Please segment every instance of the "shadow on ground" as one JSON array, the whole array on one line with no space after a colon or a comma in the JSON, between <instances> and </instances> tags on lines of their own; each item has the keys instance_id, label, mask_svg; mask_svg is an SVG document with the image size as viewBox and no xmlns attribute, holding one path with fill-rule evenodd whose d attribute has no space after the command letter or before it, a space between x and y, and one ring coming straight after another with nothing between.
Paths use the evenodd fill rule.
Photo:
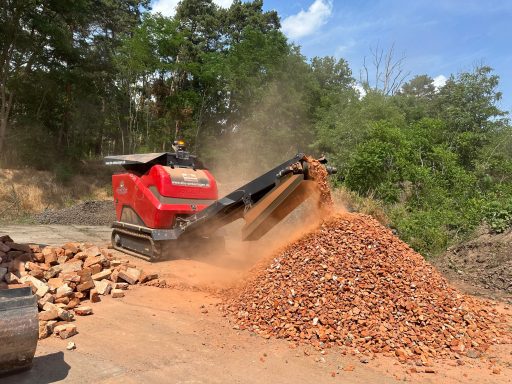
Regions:
<instances>
[{"instance_id":1,"label":"shadow on ground","mask_svg":"<svg viewBox=\"0 0 512 384\"><path fill-rule=\"evenodd\" d=\"M48 384L64 380L68 375L70 367L64 360L64 352L59 352L50 354L42 356L34 357L32 369L7 376L0 376L0 383L5 384Z\"/></svg>"}]
</instances>

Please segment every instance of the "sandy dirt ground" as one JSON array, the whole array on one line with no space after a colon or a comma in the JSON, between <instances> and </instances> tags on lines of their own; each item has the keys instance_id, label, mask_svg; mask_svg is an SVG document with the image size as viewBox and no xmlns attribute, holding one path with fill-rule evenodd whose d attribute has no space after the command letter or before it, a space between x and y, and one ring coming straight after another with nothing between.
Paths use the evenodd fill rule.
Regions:
<instances>
[{"instance_id":1,"label":"sandy dirt ground","mask_svg":"<svg viewBox=\"0 0 512 384\"><path fill-rule=\"evenodd\" d=\"M420 370L425 368L399 364L394 357L380 356L365 363L356 355L343 355L335 348L319 351L307 346L296 346L284 340L264 339L249 332L236 330L216 305L221 301L216 289L225 287L243 277L245 272L270 246L258 249L232 241L225 253L191 260L173 260L152 264L126 255L122 257L149 271L156 271L176 288L160 288L141 286L131 287L123 299L104 297L100 303L93 304L94 315L76 319L79 334L65 341L52 336L39 342L32 370L0 379L1 384L66 383L310 383L395 383L399 382L432 383L512 383L512 345L493 346L484 357L477 359L463 358L463 365L438 363L431 367L436 373L412 373L411 368ZM10 231L15 241L48 242L44 227L37 231L31 226L31 239L26 239L27 233ZM108 239L109 229L87 230L90 241L102 246ZM53 225L50 230L54 236L68 237ZM65 350L69 340L77 343L74 351ZM511 308L499 303L500 309L512 313ZM63 244L60 239L53 244Z\"/></svg>"},{"instance_id":2,"label":"sandy dirt ground","mask_svg":"<svg viewBox=\"0 0 512 384\"><path fill-rule=\"evenodd\" d=\"M98 244L105 244L110 241L111 228L106 226L65 225L4 225L0 224L0 233L10 234L14 241L20 243L35 243L47 245L61 245L67 242L88 242Z\"/></svg>"}]
</instances>

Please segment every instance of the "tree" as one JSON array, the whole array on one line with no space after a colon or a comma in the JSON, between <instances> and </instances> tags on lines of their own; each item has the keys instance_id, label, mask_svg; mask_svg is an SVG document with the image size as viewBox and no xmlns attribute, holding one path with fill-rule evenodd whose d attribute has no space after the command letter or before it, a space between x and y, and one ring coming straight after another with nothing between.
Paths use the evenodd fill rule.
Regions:
<instances>
[{"instance_id":1,"label":"tree","mask_svg":"<svg viewBox=\"0 0 512 384\"><path fill-rule=\"evenodd\" d=\"M364 195L374 195L388 202L395 202L399 199L400 183L407 179L407 168L411 162L412 155L410 142L408 142L402 130L389 122L382 121L375 124L366 140L358 145L350 157L346 169L346 185Z\"/></svg>"},{"instance_id":2,"label":"tree","mask_svg":"<svg viewBox=\"0 0 512 384\"><path fill-rule=\"evenodd\" d=\"M263 1L259 0L244 2L240 0L235 0L229 8L225 10L221 10L222 15L222 27L223 39L226 49L241 42L246 28L250 28L265 34L272 31L276 31L280 29L280 24L279 17L276 11L263 11Z\"/></svg>"},{"instance_id":3,"label":"tree","mask_svg":"<svg viewBox=\"0 0 512 384\"><path fill-rule=\"evenodd\" d=\"M262 95L269 90L269 84L275 81L291 51L282 33L278 30L279 22L275 12L263 12L261 1L244 3L236 2L228 9L221 9L210 0L185 0L179 3L175 18L166 18L160 15L146 15L142 23L124 43L119 52L118 64L123 86L123 92L128 95L133 107L123 113L134 117L132 126L137 125L145 127L145 139L137 144L159 144L163 149L172 137L171 127L177 127L193 148L202 151L227 130L234 130L242 120L246 121L256 105L261 102ZM126 136L142 138L141 129L119 131ZM143 117L137 112L143 109L152 110L156 115Z\"/></svg>"},{"instance_id":4,"label":"tree","mask_svg":"<svg viewBox=\"0 0 512 384\"><path fill-rule=\"evenodd\" d=\"M371 91L364 98L359 99L354 89L351 88L342 92L338 102L332 104L326 108L319 108L316 114L317 118L315 125L316 136L315 147L318 151L326 154L338 169L338 177L341 181L346 175L348 163L355 149L360 145L368 140L375 124L383 121L395 126L403 127L405 123L404 113L398 107L391 98L380 93Z\"/></svg>"},{"instance_id":5,"label":"tree","mask_svg":"<svg viewBox=\"0 0 512 384\"><path fill-rule=\"evenodd\" d=\"M403 83L410 73L404 69L405 53L397 58L395 55L395 48L394 44L386 51L378 45L374 48L370 48L370 52L371 60L370 64L367 63L366 56L363 60L363 68L360 75L360 80L366 91L372 90L380 92L386 95L393 95L399 91Z\"/></svg>"},{"instance_id":6,"label":"tree","mask_svg":"<svg viewBox=\"0 0 512 384\"><path fill-rule=\"evenodd\" d=\"M501 92L497 91L499 77L492 73L492 68L485 66L478 66L471 72L463 72L456 76L451 75L436 99L436 105L439 117L447 122L449 143L457 152L464 167L471 170L475 167L484 148L489 142L494 134L505 128L508 123L507 112L500 110L497 104L501 98Z\"/></svg>"},{"instance_id":7,"label":"tree","mask_svg":"<svg viewBox=\"0 0 512 384\"><path fill-rule=\"evenodd\" d=\"M83 141L90 137L89 146L98 139L96 130L89 135L77 134L75 130L81 128L76 119L83 101L89 111L83 115L89 115L92 104L101 111L105 109L105 98L111 91L113 76L112 54L120 39L137 22L142 9L150 4L148 0L125 0L114 2L107 0L96 1L84 0L66 3L35 0L7 0L1 10L0 55L0 148L4 148L7 133L16 131L16 138L25 135L32 136L31 145L36 137L54 145L70 148L72 140ZM86 88L89 92L85 100L81 99ZM2 155L7 156L5 151L1 150Z\"/></svg>"},{"instance_id":8,"label":"tree","mask_svg":"<svg viewBox=\"0 0 512 384\"><path fill-rule=\"evenodd\" d=\"M426 75L417 75L407 82L403 84L401 88L396 94L407 96L426 99L431 100L434 96L436 91L433 80L430 76Z\"/></svg>"},{"instance_id":9,"label":"tree","mask_svg":"<svg viewBox=\"0 0 512 384\"><path fill-rule=\"evenodd\" d=\"M508 113L499 109L497 103L501 100L502 94L497 89L500 77L493 73L492 68L487 66L478 66L471 72L465 72L461 73L456 76L452 75L441 89L437 101L437 106L440 112L440 116L447 121L450 129L457 132L473 131L474 132L489 132L498 130L506 124L507 120L504 118Z\"/></svg>"},{"instance_id":10,"label":"tree","mask_svg":"<svg viewBox=\"0 0 512 384\"><path fill-rule=\"evenodd\" d=\"M434 100L437 96L437 92L432 78L426 75L419 75L414 77L408 82L404 83L393 99L400 109L405 112L407 121L412 122L418 121L426 117L433 117L437 115L434 112Z\"/></svg>"}]
</instances>

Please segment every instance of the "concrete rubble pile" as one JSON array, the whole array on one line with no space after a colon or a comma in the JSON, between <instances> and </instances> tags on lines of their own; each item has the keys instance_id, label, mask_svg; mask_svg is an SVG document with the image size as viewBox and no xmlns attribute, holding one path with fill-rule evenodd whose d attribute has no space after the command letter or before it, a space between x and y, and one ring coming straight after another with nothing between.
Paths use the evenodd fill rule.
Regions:
<instances>
[{"instance_id":1,"label":"concrete rubble pile","mask_svg":"<svg viewBox=\"0 0 512 384\"><path fill-rule=\"evenodd\" d=\"M0 289L6 289L29 285L38 299L39 315L39 338L46 338L52 333L64 339L72 336L77 333L77 328L73 321L75 317L93 314L92 304L101 301L101 296L110 295L114 298L123 297L128 285L145 284L157 279L158 275L146 273L125 261L114 258L107 249L76 243L67 243L60 247L31 245L14 243L8 235L0 236Z\"/></svg>"},{"instance_id":2,"label":"concrete rubble pile","mask_svg":"<svg viewBox=\"0 0 512 384\"><path fill-rule=\"evenodd\" d=\"M506 343L512 341L506 330L508 318L500 314L488 303L462 294L450 286L433 266L374 219L366 215L345 213L334 216L327 220L315 231L283 249L271 262L267 261L253 270L246 282L227 297L223 307L236 323L235 328L250 330L267 338L274 337L287 339L297 343L308 343L320 349L330 346L341 346L344 352L394 355L402 362L414 362L427 365L433 359L480 355L495 343Z\"/></svg>"}]
</instances>

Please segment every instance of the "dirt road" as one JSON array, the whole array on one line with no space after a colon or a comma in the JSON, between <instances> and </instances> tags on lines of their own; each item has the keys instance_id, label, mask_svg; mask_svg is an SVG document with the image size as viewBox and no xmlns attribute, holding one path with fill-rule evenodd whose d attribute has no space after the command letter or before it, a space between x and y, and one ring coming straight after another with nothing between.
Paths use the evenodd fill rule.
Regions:
<instances>
[{"instance_id":1,"label":"dirt road","mask_svg":"<svg viewBox=\"0 0 512 384\"><path fill-rule=\"evenodd\" d=\"M55 225L0 225L0 233L10 234L14 241L21 243L35 243L49 245L61 245L67 242L89 242L99 244L106 243L110 241L111 228L107 226L64 225Z\"/></svg>"},{"instance_id":2,"label":"dirt road","mask_svg":"<svg viewBox=\"0 0 512 384\"><path fill-rule=\"evenodd\" d=\"M71 339L78 345L75 351L64 350L68 341L52 338L40 341L33 371L11 377L7 382L18 383L37 383L62 381L72 383L242 383L293 382L297 383L332 382L331 371L338 371L341 376L350 377L353 382L395 382L392 378L380 380L380 374L376 367L370 367L358 372L342 372L338 367L345 365L335 353L324 356L326 362L314 362L319 357L305 356L303 350L293 350L285 343L270 341L233 330L215 308L216 298L200 293L166 290L150 287L142 287L133 290L122 300L108 298L94 307L95 315L79 319L79 334ZM206 308L209 313L202 313Z\"/></svg>"},{"instance_id":3,"label":"dirt road","mask_svg":"<svg viewBox=\"0 0 512 384\"><path fill-rule=\"evenodd\" d=\"M210 288L221 287L243 276L243 271L251 265L252 252L248 248L243 255L245 262L239 258L216 257L205 260L175 260L152 264L127 256L123 256L148 271L154 270L176 287L192 287L176 289L135 286L121 299L114 299L109 296L102 298L102 302L93 305L94 315L77 319L79 334L67 340L52 337L39 341L33 370L0 379L0 383L124 383L312 383L395 383L400 382L437 383L510 383L512 346L502 346L492 349L486 359L466 359L463 366L436 365L432 367L437 373L409 373L413 366L398 364L395 358L382 356L364 363L359 356L344 356L334 348L325 350L325 354L308 347L297 347L283 340L265 339L246 331L238 331L216 307L220 299ZM108 238L108 229L92 229L88 233L95 233L100 244ZM47 234L41 229L32 233L33 239L24 239L41 243ZM72 352L65 349L69 341L76 342L77 349ZM53 236L68 236L52 226ZM21 241L21 233L11 232L15 240ZM496 366L502 367L499 374L491 373ZM487 358L492 357L495 362L491 364Z\"/></svg>"}]
</instances>

